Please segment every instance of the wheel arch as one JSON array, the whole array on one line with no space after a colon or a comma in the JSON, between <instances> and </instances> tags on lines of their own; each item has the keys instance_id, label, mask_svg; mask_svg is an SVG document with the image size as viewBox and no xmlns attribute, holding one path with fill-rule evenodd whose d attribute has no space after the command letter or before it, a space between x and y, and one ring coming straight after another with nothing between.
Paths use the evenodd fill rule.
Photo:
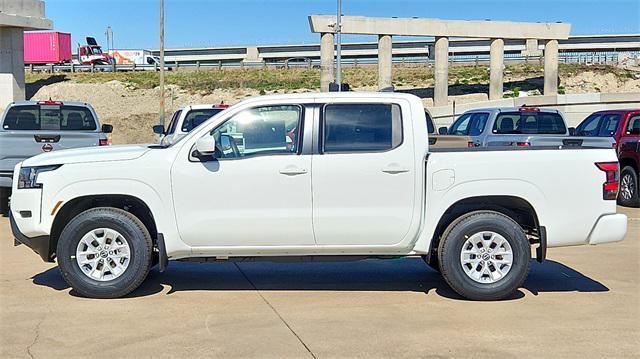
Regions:
<instances>
[{"instance_id":1,"label":"wheel arch","mask_svg":"<svg viewBox=\"0 0 640 359\"><path fill-rule=\"evenodd\" d=\"M437 258L437 250L442 235L448 226L458 218L468 213L480 210L487 210L501 213L512 219L521 226L526 233L539 239L542 232L538 215L535 209L531 203L519 196L505 195L489 195L485 196L478 196L461 199L449 206L444 212L437 224L430 240L429 252L425 259L429 264L433 258Z\"/></svg>"},{"instance_id":2,"label":"wheel arch","mask_svg":"<svg viewBox=\"0 0 640 359\"><path fill-rule=\"evenodd\" d=\"M117 194L104 194L102 195L89 195L77 197L65 203L57 212L52 224L50 233L49 258L54 258L57 245L60 235L68 222L81 213L89 209L99 207L110 207L122 209L130 213L139 219L145 225L155 245L158 235L158 230L156 222L156 218L147 203L141 199L133 195Z\"/></svg>"}]
</instances>

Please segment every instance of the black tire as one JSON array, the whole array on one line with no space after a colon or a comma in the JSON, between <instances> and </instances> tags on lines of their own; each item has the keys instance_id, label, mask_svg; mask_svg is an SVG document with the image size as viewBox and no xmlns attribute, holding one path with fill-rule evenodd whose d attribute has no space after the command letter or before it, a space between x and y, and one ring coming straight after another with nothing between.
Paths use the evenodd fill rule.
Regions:
<instances>
[{"instance_id":1,"label":"black tire","mask_svg":"<svg viewBox=\"0 0 640 359\"><path fill-rule=\"evenodd\" d=\"M620 177L620 191L618 195L618 204L629 207L640 207L640 194L638 178L638 173L632 166L627 166L622 169ZM623 183L625 180L629 180L629 187L630 195L626 194L623 194Z\"/></svg>"},{"instance_id":2,"label":"black tire","mask_svg":"<svg viewBox=\"0 0 640 359\"><path fill-rule=\"evenodd\" d=\"M134 290L145 280L152 265L152 240L147 229L141 221L130 213L120 209L107 207L88 209L71 220L62 231L57 246L57 260L59 268L65 281L78 293L83 296L93 298L117 298L128 294ZM119 277L106 281L99 281L91 278L83 272L75 258L78 244L84 235L97 228L109 228L117 231L126 239L130 248L130 258L128 267Z\"/></svg>"},{"instance_id":3,"label":"black tire","mask_svg":"<svg viewBox=\"0 0 640 359\"><path fill-rule=\"evenodd\" d=\"M8 216L9 212L9 205L10 189L8 188L0 188L0 216Z\"/></svg>"},{"instance_id":4,"label":"black tire","mask_svg":"<svg viewBox=\"0 0 640 359\"><path fill-rule=\"evenodd\" d=\"M441 272L445 280L453 290L465 298L473 300L483 300L487 301L505 299L514 293L525 281L529 271L531 259L531 247L520 225L504 214L492 211L476 211L461 216L449 225L443 235L438 250ZM484 231L490 231L499 234L506 239L510 246L513 254L512 266L505 276L493 283L480 283L473 280L465 273L460 258L463 247L467 239L473 235Z\"/></svg>"}]
</instances>

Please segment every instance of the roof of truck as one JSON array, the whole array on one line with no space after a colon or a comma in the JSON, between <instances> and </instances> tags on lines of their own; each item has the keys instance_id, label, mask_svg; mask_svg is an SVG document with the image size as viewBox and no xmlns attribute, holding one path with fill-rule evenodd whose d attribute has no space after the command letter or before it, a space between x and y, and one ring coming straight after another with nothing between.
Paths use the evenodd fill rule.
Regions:
<instances>
[{"instance_id":1,"label":"roof of truck","mask_svg":"<svg viewBox=\"0 0 640 359\"><path fill-rule=\"evenodd\" d=\"M555 109L547 108L532 106L523 106L521 107L495 107L481 108L465 111L465 113L470 112L519 112L523 108L535 108L538 110L535 112L540 112L561 113Z\"/></svg>"}]
</instances>

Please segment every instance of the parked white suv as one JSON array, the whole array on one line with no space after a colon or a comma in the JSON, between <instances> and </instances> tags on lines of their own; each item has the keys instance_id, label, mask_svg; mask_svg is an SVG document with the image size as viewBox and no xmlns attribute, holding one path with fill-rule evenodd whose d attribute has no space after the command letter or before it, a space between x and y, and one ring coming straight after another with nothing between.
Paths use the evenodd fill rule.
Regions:
<instances>
[{"instance_id":1,"label":"parked white suv","mask_svg":"<svg viewBox=\"0 0 640 359\"><path fill-rule=\"evenodd\" d=\"M394 258L401 256L421 256L441 273L452 288L466 298L481 300L502 299L515 291L527 278L533 245L539 261L545 258L546 248L621 241L626 233L627 217L616 213L618 166L613 149L557 149L539 148L430 150L424 111L419 97L394 93L324 93L269 96L249 99L208 120L172 146L144 145L62 151L36 156L15 166L11 222L15 239L31 247L46 261L56 260L65 279L80 295L109 298L123 296L138 287L156 262L163 271L169 260L196 258L226 261L254 257L265 259L284 257Z\"/></svg>"}]
</instances>

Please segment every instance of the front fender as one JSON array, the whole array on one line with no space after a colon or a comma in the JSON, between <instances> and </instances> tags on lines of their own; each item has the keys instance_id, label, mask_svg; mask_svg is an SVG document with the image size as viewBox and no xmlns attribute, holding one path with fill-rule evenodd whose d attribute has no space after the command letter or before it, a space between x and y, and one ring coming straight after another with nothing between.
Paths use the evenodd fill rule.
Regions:
<instances>
[{"instance_id":1,"label":"front fender","mask_svg":"<svg viewBox=\"0 0 640 359\"><path fill-rule=\"evenodd\" d=\"M43 198L42 223L43 228L50 232L56 216L60 211L54 211L55 207L61 208L72 200L83 197L92 196L124 195L134 197L145 203L151 212L154 219L158 233L163 233L168 254L178 253L179 254L190 253L190 249L180 238L176 227L171 199L170 190L166 191L164 195L146 183L135 180L115 179L81 180L67 185L48 198Z\"/></svg>"}]
</instances>

